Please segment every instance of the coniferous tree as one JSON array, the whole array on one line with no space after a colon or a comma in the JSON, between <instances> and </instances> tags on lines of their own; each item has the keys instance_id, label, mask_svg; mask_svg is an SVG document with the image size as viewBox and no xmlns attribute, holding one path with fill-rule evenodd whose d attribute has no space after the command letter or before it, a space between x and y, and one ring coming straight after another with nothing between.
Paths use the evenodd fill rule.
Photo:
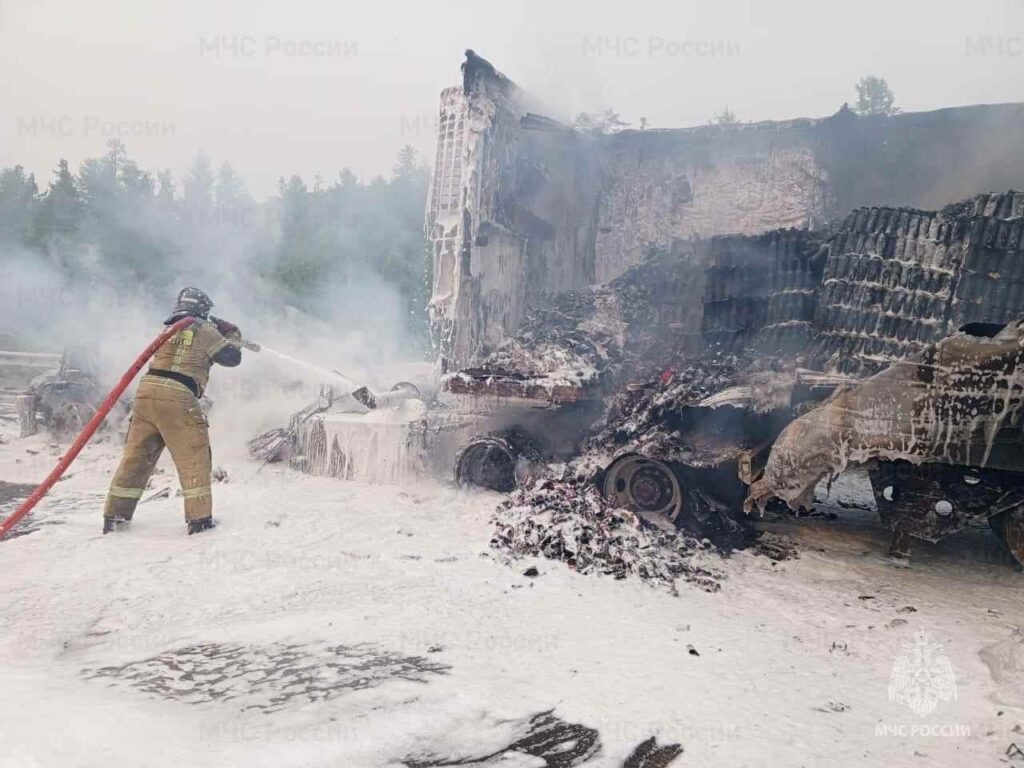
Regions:
<instances>
[{"instance_id":1,"label":"coniferous tree","mask_svg":"<svg viewBox=\"0 0 1024 768\"><path fill-rule=\"evenodd\" d=\"M226 163L215 174L206 155L197 156L183 180L180 198L169 170L153 174L139 167L121 141L111 139L104 154L84 160L76 177L62 159L42 195L33 177L20 166L0 170L0 242L16 244L17 249L0 249L0 258L24 250L39 252L71 290L86 296L97 283L122 285L166 299L181 284L242 285L237 272L257 274L281 289L290 303L306 311L334 317L339 297L372 301L381 282L392 287L406 313L409 329L424 332L427 295L425 243L421 224L430 174L412 147L403 147L397 155L390 178L377 177L364 184L346 167L329 186L318 178L311 191L299 176L281 179L276 197L258 206L247 193L238 173Z\"/></svg>"},{"instance_id":2,"label":"coniferous tree","mask_svg":"<svg viewBox=\"0 0 1024 768\"><path fill-rule=\"evenodd\" d=\"M253 202L247 191L241 178L230 163L223 163L218 171L213 190L213 207L218 226L225 228L242 228L247 226L253 206Z\"/></svg>"},{"instance_id":3,"label":"coniferous tree","mask_svg":"<svg viewBox=\"0 0 1024 768\"><path fill-rule=\"evenodd\" d=\"M37 200L38 188L33 175L26 173L21 165L0 170L0 243L21 244L28 242L33 237L33 222Z\"/></svg>"},{"instance_id":4,"label":"coniferous tree","mask_svg":"<svg viewBox=\"0 0 1024 768\"><path fill-rule=\"evenodd\" d=\"M204 229L212 227L214 218L214 195L215 177L209 157L202 152L195 156L189 170L184 177L182 185L183 195L181 207L184 222L193 228Z\"/></svg>"},{"instance_id":5,"label":"coniferous tree","mask_svg":"<svg viewBox=\"0 0 1024 768\"><path fill-rule=\"evenodd\" d=\"M82 250L79 240L79 234L84 213L84 208L77 180L70 171L67 161L61 158L52 180L39 202L36 215L33 245L42 249L53 263L58 264L60 269L67 274L78 274Z\"/></svg>"},{"instance_id":6,"label":"coniferous tree","mask_svg":"<svg viewBox=\"0 0 1024 768\"><path fill-rule=\"evenodd\" d=\"M163 169L157 173L158 188L156 196L158 202L164 211L172 211L176 204L175 194L176 186L170 169Z\"/></svg>"},{"instance_id":7,"label":"coniferous tree","mask_svg":"<svg viewBox=\"0 0 1024 768\"><path fill-rule=\"evenodd\" d=\"M77 181L70 171L66 160L61 159L47 190L40 201L37 220L37 234L44 239L54 236L69 237L75 233L80 225L82 213L82 202Z\"/></svg>"}]
</instances>

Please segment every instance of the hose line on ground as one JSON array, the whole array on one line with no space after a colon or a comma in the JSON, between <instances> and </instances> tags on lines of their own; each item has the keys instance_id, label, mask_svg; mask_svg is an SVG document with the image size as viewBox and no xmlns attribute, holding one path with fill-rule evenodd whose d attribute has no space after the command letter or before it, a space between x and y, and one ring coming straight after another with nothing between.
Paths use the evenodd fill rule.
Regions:
<instances>
[{"instance_id":1,"label":"hose line on ground","mask_svg":"<svg viewBox=\"0 0 1024 768\"><path fill-rule=\"evenodd\" d=\"M61 477L81 451L105 419L114 405L141 369L157 350L172 336L195 321L193 317L184 317L166 328L150 344L135 361L107 396L73 443L48 476L18 508L14 513L0 523L0 541L26 516Z\"/></svg>"}]
</instances>

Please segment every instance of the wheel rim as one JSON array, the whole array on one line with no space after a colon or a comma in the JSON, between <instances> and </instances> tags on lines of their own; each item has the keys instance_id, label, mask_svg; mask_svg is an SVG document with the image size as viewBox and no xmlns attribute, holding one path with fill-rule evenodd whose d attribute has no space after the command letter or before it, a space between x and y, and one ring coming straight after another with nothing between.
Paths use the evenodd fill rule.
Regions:
<instances>
[{"instance_id":1,"label":"wheel rim","mask_svg":"<svg viewBox=\"0 0 1024 768\"><path fill-rule=\"evenodd\" d=\"M517 457L511 448L502 440L494 438L482 438L470 442L460 454L456 464L455 476L456 484L460 487L474 486L506 493L512 491L518 486L517 465Z\"/></svg>"},{"instance_id":2,"label":"wheel rim","mask_svg":"<svg viewBox=\"0 0 1024 768\"><path fill-rule=\"evenodd\" d=\"M421 390L414 384L407 381L401 381L392 386L390 391L395 392L403 391L409 393L414 397L418 398L421 397Z\"/></svg>"},{"instance_id":3,"label":"wheel rim","mask_svg":"<svg viewBox=\"0 0 1024 768\"><path fill-rule=\"evenodd\" d=\"M605 497L613 503L641 515L662 517L674 522L680 514L683 504L682 488L675 472L664 462L635 455L630 455L618 458L606 471L602 490Z\"/></svg>"}]
</instances>

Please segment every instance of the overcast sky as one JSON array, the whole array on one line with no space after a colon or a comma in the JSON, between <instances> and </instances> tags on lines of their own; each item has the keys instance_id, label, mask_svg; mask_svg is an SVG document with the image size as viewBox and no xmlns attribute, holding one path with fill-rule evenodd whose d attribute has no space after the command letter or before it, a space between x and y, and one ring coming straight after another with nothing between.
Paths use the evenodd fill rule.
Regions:
<instances>
[{"instance_id":1,"label":"overcast sky","mask_svg":"<svg viewBox=\"0 0 1024 768\"><path fill-rule=\"evenodd\" d=\"M0 166L24 164L44 185L60 156L77 168L83 158L102 153L107 136L121 134L131 155L147 169L170 168L178 179L198 150L234 165L258 199L273 194L278 176L299 173L309 182L318 172L327 183L346 165L364 178L389 172L396 150L405 142L431 156L438 91L457 82L464 49L471 48L551 106L552 117L612 106L634 125L644 116L652 128L702 124L727 105L744 121L827 115L854 98L853 83L865 73L886 77L904 111L927 110L951 105L1024 101L1024 0L860 0L843 4L818 0L588 0L512 0L502 3L423 0L360 2L224 0L0 0Z\"/></svg>"}]
</instances>

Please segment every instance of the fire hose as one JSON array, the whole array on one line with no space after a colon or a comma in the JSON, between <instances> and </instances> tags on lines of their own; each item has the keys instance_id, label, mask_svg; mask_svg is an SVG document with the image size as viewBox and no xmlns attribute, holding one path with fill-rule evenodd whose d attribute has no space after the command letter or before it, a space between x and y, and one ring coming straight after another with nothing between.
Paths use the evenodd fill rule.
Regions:
<instances>
[{"instance_id":1,"label":"fire hose","mask_svg":"<svg viewBox=\"0 0 1024 768\"><path fill-rule=\"evenodd\" d=\"M195 321L193 317L184 317L167 327L147 346L106 397L70 447L47 477L17 509L14 513L0 523L0 541L4 538L37 504L61 477L95 433L117 401L152 355L172 336ZM238 346L259 351L259 346L250 342L240 340L235 342Z\"/></svg>"}]
</instances>

